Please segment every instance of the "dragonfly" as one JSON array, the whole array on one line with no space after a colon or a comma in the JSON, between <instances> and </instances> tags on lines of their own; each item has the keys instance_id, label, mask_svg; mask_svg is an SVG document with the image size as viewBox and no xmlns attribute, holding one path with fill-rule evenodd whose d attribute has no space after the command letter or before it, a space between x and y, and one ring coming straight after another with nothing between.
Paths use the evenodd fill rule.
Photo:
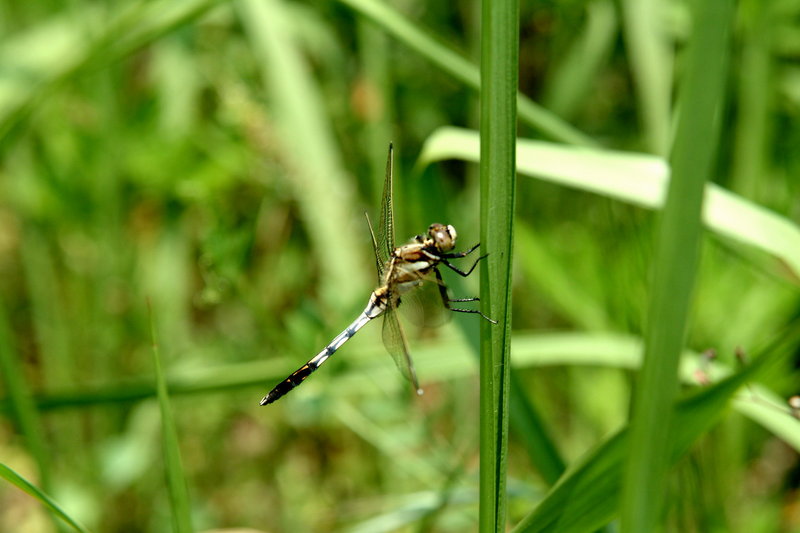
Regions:
<instances>
[{"instance_id":1,"label":"dragonfly","mask_svg":"<svg viewBox=\"0 0 800 533\"><path fill-rule=\"evenodd\" d=\"M366 324L376 318L383 316L382 340L385 346L405 378L409 380L418 394L422 393L409 351L404 332L396 311L402 300L416 309L417 315L424 314L423 323L431 324L441 320L440 310L476 314L493 324L498 323L478 310L453 307L452 303L477 302L479 297L450 299L439 268L442 264L465 278L470 275L484 255L477 258L469 269L465 271L452 264L451 260L464 258L479 248L479 243L462 252L454 252L457 235L454 226L435 223L430 225L426 234L418 235L406 244L395 247L392 191L393 187L393 145L389 144L377 237L367 214L367 219L375 256L379 285L371 294L367 305L358 317L315 356L272 389L259 403L263 406L275 402L299 385L314 372ZM430 298L431 288L436 298Z\"/></svg>"}]
</instances>

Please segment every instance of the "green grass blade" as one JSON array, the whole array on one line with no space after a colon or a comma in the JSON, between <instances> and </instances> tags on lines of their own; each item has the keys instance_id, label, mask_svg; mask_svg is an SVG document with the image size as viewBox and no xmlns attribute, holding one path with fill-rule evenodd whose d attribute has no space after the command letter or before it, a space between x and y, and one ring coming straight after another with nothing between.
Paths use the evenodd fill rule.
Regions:
<instances>
[{"instance_id":1,"label":"green grass blade","mask_svg":"<svg viewBox=\"0 0 800 533\"><path fill-rule=\"evenodd\" d=\"M520 173L562 185L588 191L650 209L660 208L664 202L664 193L669 181L669 167L663 159L650 155L571 147L538 141L518 140L517 168ZM800 227L792 221L732 193L714 184L705 184L706 198L703 211L703 221L709 229L720 235L754 247L773 255L782 261L773 269L776 275L788 277L795 283L800 282ZM419 166L450 157L479 162L479 137L476 131L447 127L435 131L427 140L419 158Z\"/></svg>"},{"instance_id":2,"label":"green grass blade","mask_svg":"<svg viewBox=\"0 0 800 533\"><path fill-rule=\"evenodd\" d=\"M482 5L481 30L481 175L481 231L482 253L489 254L481 270L481 305L483 312L499 322L493 325L484 320L481 325L480 398L480 505L479 528L481 532L500 532L505 530L506 514L506 485L510 378L511 290L511 271L515 185L516 97L518 80L519 28L519 0L483 0Z\"/></svg>"},{"instance_id":3,"label":"green grass blade","mask_svg":"<svg viewBox=\"0 0 800 533\"><path fill-rule=\"evenodd\" d=\"M15 471L4 464L0 463L0 477L21 489L23 491L36 499L46 507L50 511L61 519L74 530L83 533L88 533L88 530L70 516L53 500L44 492L21 476Z\"/></svg>"},{"instance_id":4,"label":"green grass blade","mask_svg":"<svg viewBox=\"0 0 800 533\"><path fill-rule=\"evenodd\" d=\"M459 53L450 49L429 35L387 4L374 0L339 0L344 4L373 21L388 33L444 71L474 90L479 91L481 87L481 78L479 68ZM520 93L516 93L519 119L552 139L576 145L595 146L596 142L554 114Z\"/></svg>"},{"instance_id":5,"label":"green grass blade","mask_svg":"<svg viewBox=\"0 0 800 533\"><path fill-rule=\"evenodd\" d=\"M188 533L192 531L191 512L187 483L182 463L177 432L169 400L169 395L165 378L162 370L160 354L156 338L155 327L151 317L150 326L156 382L157 396L161 414L164 460L170 497L173 522L173 530L177 533Z\"/></svg>"},{"instance_id":6,"label":"green grass blade","mask_svg":"<svg viewBox=\"0 0 800 533\"><path fill-rule=\"evenodd\" d=\"M682 89L677 133L671 160L673 172L660 224L646 330L644 363L636 384L621 511L621 531L633 533L652 530L658 522L664 494L668 494L667 479L674 428L668 416L678 391L678 366L685 339L702 238L701 213L705 183L710 175L723 115L723 89L726 80L728 57L728 35L733 13L733 2L729 0L696 2L694 30L687 53L688 57Z\"/></svg>"},{"instance_id":7,"label":"green grass blade","mask_svg":"<svg viewBox=\"0 0 800 533\"><path fill-rule=\"evenodd\" d=\"M621 4L626 48L630 61L641 117L647 149L656 154L666 154L669 146L673 58L671 49L672 45L664 29L664 13L667 4L660 0L624 0Z\"/></svg>"},{"instance_id":8,"label":"green grass blade","mask_svg":"<svg viewBox=\"0 0 800 533\"><path fill-rule=\"evenodd\" d=\"M611 521L617 513L622 485L623 469L629 448L630 435L627 426L575 464L538 506L514 528L513 533L587 533L598 529ZM779 339L762 355L754 359L754 363L741 371L685 399L672 408L674 433L668 451L669 464L675 464L686 452L693 442L711 429L725 412L725 408L740 388L784 364L792 355L798 335L796 331L789 330L787 335Z\"/></svg>"}]
</instances>

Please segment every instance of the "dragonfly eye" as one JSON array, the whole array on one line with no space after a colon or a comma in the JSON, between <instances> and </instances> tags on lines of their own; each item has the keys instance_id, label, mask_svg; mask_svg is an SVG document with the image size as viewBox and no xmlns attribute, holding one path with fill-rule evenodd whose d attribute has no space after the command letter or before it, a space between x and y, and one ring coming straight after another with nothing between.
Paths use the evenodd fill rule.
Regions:
<instances>
[{"instance_id":1,"label":"dragonfly eye","mask_svg":"<svg viewBox=\"0 0 800 533\"><path fill-rule=\"evenodd\" d=\"M428 231L436 246L441 251L448 251L454 249L457 235L455 228L451 225L444 225L436 223L430 226Z\"/></svg>"}]
</instances>

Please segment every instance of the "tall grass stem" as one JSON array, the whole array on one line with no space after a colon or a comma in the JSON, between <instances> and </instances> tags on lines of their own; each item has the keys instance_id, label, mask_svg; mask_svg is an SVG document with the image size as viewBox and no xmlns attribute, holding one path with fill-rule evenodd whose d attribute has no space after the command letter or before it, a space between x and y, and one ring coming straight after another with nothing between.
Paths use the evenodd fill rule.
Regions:
<instances>
[{"instance_id":1,"label":"tall grass stem","mask_svg":"<svg viewBox=\"0 0 800 533\"><path fill-rule=\"evenodd\" d=\"M481 192L481 231L482 253L489 253L485 266L481 270L481 300L483 312L499 322L493 325L485 320L481 327L480 400L480 504L479 530L484 533L504 531L506 518L506 484L510 379L511 287L514 200L516 179L515 162L519 37L519 5L517 0L484 1L482 5L481 50L481 157L480 170Z\"/></svg>"}]
</instances>

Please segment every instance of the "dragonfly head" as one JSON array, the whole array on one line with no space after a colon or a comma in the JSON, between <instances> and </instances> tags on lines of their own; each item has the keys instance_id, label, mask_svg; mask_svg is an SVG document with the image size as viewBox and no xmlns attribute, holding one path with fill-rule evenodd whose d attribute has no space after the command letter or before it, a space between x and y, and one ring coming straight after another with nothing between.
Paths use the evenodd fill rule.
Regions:
<instances>
[{"instance_id":1,"label":"dragonfly head","mask_svg":"<svg viewBox=\"0 0 800 533\"><path fill-rule=\"evenodd\" d=\"M428 227L428 233L430 237L439 251L446 252L452 250L455 246L455 242L457 238L457 234L455 228L451 225L446 225L435 223Z\"/></svg>"}]
</instances>

